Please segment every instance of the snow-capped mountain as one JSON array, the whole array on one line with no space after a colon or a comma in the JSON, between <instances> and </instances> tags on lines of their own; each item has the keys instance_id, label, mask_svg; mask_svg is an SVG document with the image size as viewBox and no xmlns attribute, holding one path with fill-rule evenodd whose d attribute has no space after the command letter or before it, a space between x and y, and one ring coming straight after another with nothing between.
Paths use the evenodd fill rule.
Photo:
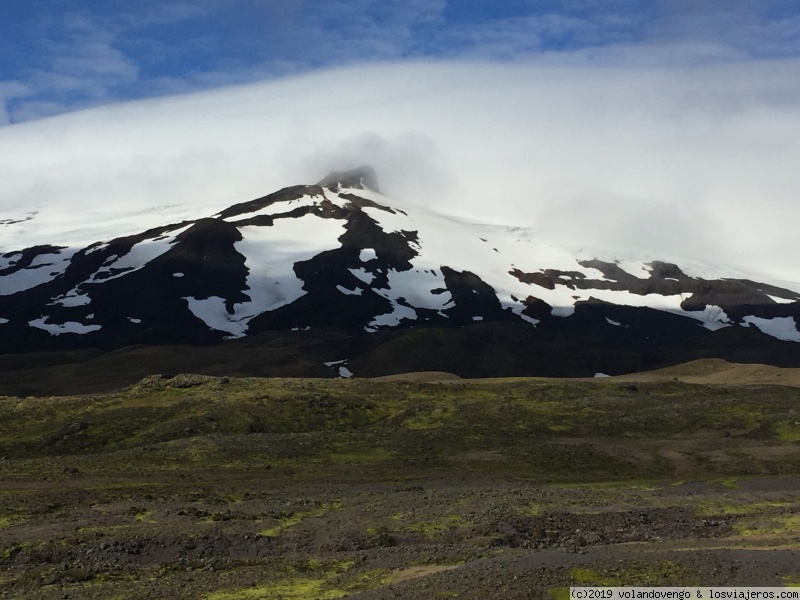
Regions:
<instances>
[{"instance_id":1,"label":"snow-capped mountain","mask_svg":"<svg viewBox=\"0 0 800 600\"><path fill-rule=\"evenodd\" d=\"M333 173L317 184L289 187L258 199L231 206L213 216L163 225L135 235L96 242L82 248L43 244L0 254L0 353L84 347L115 348L136 344L211 343L274 331L335 331L362 338L382 331L424 327L450 329L492 323L515 324L531 339L562 334L588 346L621 348L657 344L687 349L686 339L707 341L724 329L741 331L760 344L780 344L781 352L798 354L800 338L800 292L746 279L727 278L661 261L609 261L581 258L544 240L527 228L490 226L466 222L385 197L379 192L372 169L364 168L345 173ZM335 357L324 364L338 369L353 357Z\"/></svg>"}]
</instances>

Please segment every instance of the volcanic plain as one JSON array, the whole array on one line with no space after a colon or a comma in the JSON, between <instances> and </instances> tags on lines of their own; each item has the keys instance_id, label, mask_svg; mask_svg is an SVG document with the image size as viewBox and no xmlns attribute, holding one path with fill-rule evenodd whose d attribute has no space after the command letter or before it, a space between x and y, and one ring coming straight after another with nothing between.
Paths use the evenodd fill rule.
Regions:
<instances>
[{"instance_id":1,"label":"volcanic plain","mask_svg":"<svg viewBox=\"0 0 800 600\"><path fill-rule=\"evenodd\" d=\"M235 378L185 374L149 376L117 391L79 395L0 397L0 598L201 598L206 600L332 598L565 598L569 585L800 585L800 376L797 370L703 360L651 373L589 379L462 379L446 373L422 373L376 379Z\"/></svg>"}]
</instances>

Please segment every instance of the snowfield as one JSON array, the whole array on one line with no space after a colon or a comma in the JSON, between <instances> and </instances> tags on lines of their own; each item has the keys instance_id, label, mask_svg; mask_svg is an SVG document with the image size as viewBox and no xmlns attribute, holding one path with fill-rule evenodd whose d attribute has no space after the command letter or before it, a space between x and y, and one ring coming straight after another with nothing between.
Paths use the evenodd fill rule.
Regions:
<instances>
[{"instance_id":1,"label":"snowfield","mask_svg":"<svg viewBox=\"0 0 800 600\"><path fill-rule=\"evenodd\" d=\"M535 327L541 321L523 313L534 300L536 307L550 306L551 316L569 319L579 303L595 300L618 306L644 307L682 316L711 331L734 326L752 327L779 340L800 342L800 336L794 316L764 317L749 315L736 324L723 307L710 303L698 310L684 310L681 305L692 298L692 293L655 293L648 281L654 281L652 260L633 254L602 258L627 274L620 282L600 270L580 264L601 255L585 249L576 256L530 228L479 224L444 215L420 206L392 200L369 188L309 188L309 194L293 200L277 200L265 207L224 219L239 230L243 238L232 245L245 260L247 301L232 303L219 295L182 297L188 310L211 330L224 332L229 339L247 336L250 321L256 316L289 305L308 293L294 266L327 251L340 249L350 221L340 216L353 209L352 195L369 201L360 209L387 234L398 233L414 254L410 259L411 268L387 268L374 247L360 248L358 258L361 267L348 269L349 275L334 287L341 295L356 298L373 292L389 302L390 308L385 314L371 315L366 331L418 322L422 310L444 316L456 304L445 277L446 267L458 273L470 272L490 287L504 310ZM109 256L84 282L52 296L46 305L65 310L81 308L93 302L81 284L102 284L138 271L176 246L179 236L195 224L182 222L154 238L138 241L126 254ZM0 255L0 297L25 292L63 276L80 247L46 250L23 268L17 268L24 255L18 250ZM103 326L36 313L38 318L27 317L28 325L56 335L92 333ZM61 239L70 239L68 232L50 239L51 228L35 229L43 222L39 213L31 213L27 219L13 224L12 242L20 242L20 231L31 234L28 243L56 243ZM732 270L696 261L678 264L687 276L708 281L732 276ZM762 293L766 304L788 307L800 301L800 294L777 285ZM157 224L153 219L180 213L186 208L174 207L129 217L140 231ZM264 215L273 217L270 225L244 225L245 220ZM110 238L105 239L84 252L85 256L106 249ZM107 232L117 232L120 216L109 216ZM321 212L321 204L326 201L347 211ZM672 277L664 279L674 283L660 289L680 290L681 280ZM606 324L627 329L630 325L605 316ZM473 314L472 322L484 320L487 315ZM171 276L181 280L186 274L176 270ZM644 294L618 289L624 284ZM125 317L133 324L142 323L138 317ZM581 281L596 281L596 287L586 284L580 289ZM126 223L125 234L132 233L133 224ZM544 276L551 271L561 275Z\"/></svg>"},{"instance_id":2,"label":"snowfield","mask_svg":"<svg viewBox=\"0 0 800 600\"><path fill-rule=\"evenodd\" d=\"M552 316L567 317L573 314L576 303L592 298L618 305L654 308L694 319L711 331L731 325L727 315L718 307L708 305L703 311L685 311L679 305L690 296L683 294L668 296L656 294L639 295L630 292L598 289L586 290L573 289L565 285L556 285L552 290L533 284L524 283L508 272L515 267L525 273L534 273L550 269L582 274L588 279L609 281L599 270L582 266L576 257L537 236L534 231L526 228L482 225L460 221L425 209L400 203L371 190L352 189L339 192L363 196L381 205L396 209L394 214L372 207L363 209L388 232L416 231L419 239L419 255L411 261L415 268L411 271L390 273L390 292L378 292L392 302L396 309L376 325L394 325L402 318L414 319L408 308L398 306L402 297L411 305L420 308L443 309L450 298L449 293L441 296L430 295L430 290L445 287L443 277L435 275L443 264L459 271L471 271L492 287L503 305L534 326L537 320L522 314L526 306L519 301L534 296L553 307ZM642 261L627 260L616 263L622 270L640 279L649 279L651 268Z\"/></svg>"},{"instance_id":3,"label":"snowfield","mask_svg":"<svg viewBox=\"0 0 800 600\"><path fill-rule=\"evenodd\" d=\"M279 308L293 302L306 293L303 289L303 281L298 279L293 269L295 263L307 260L326 250L333 249L339 246L338 238L344 233L343 221L322 218L311 214L298 218L279 219L275 226L245 226L239 228L244 240L235 243L236 250L245 257L248 271L246 294L250 297L250 301L233 305L233 312L228 312L223 299L215 296L204 299L189 297L185 298L192 313L213 329L229 333L229 338L239 338L246 334L249 321L259 314Z\"/></svg>"},{"instance_id":4,"label":"snowfield","mask_svg":"<svg viewBox=\"0 0 800 600\"><path fill-rule=\"evenodd\" d=\"M781 340L800 342L800 331L798 331L797 325L793 317L760 318L755 316L746 316L743 320L743 326L748 326L753 325L766 334Z\"/></svg>"}]
</instances>

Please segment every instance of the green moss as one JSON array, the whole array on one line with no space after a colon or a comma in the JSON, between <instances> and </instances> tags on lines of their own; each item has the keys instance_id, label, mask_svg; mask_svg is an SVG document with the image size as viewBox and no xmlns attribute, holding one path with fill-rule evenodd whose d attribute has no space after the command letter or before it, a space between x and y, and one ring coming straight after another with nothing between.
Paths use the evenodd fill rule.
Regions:
<instances>
[{"instance_id":1,"label":"green moss","mask_svg":"<svg viewBox=\"0 0 800 600\"><path fill-rule=\"evenodd\" d=\"M709 424L717 428L731 429L748 432L758 428L765 417L764 407L758 404L744 403L739 404L714 407L708 415L707 419Z\"/></svg>"},{"instance_id":2,"label":"green moss","mask_svg":"<svg viewBox=\"0 0 800 600\"><path fill-rule=\"evenodd\" d=\"M440 533L448 530L468 527L470 524L458 515L449 515L439 520L412 524L407 527L408 531L420 532L429 538L433 538Z\"/></svg>"},{"instance_id":3,"label":"green moss","mask_svg":"<svg viewBox=\"0 0 800 600\"><path fill-rule=\"evenodd\" d=\"M5 548L0 549L0 561L6 560L19 551L28 548L35 546L32 542L23 542L16 544L12 545Z\"/></svg>"},{"instance_id":4,"label":"green moss","mask_svg":"<svg viewBox=\"0 0 800 600\"><path fill-rule=\"evenodd\" d=\"M555 432L568 431L572 429L572 425L566 424L553 424L548 426L548 429Z\"/></svg>"},{"instance_id":5,"label":"green moss","mask_svg":"<svg viewBox=\"0 0 800 600\"><path fill-rule=\"evenodd\" d=\"M749 439L788 443L795 435L797 391L773 385L748 388L701 386L670 382L639 384L636 392L611 383L527 379L468 381L447 385L398 382L268 379L232 379L224 387L214 380L186 389L172 388L160 379L111 394L88 397L0 399L0 453L14 462L14 472L24 477L70 478L121 474L143 476L220 469L235 472L261 471L263 477L308 479L351 477L405 479L454 466L450 459L475 451L495 453L492 466L496 473L540 482L616 481L668 477L672 466L646 445L650 439L679 438L703 429L735 431L741 452L718 451L730 442L712 437L697 446L697 477L729 473L784 474L800 469L800 456L754 455L746 452ZM624 439L637 447L630 453L622 453L595 441L599 438ZM457 461L455 467L470 471L486 469L485 461ZM583 436L585 444L573 442Z\"/></svg>"},{"instance_id":6,"label":"green moss","mask_svg":"<svg viewBox=\"0 0 800 600\"><path fill-rule=\"evenodd\" d=\"M766 535L770 536L779 535L795 535L800 534L800 514L767 517L746 518L734 523L733 529L743 536L751 536Z\"/></svg>"},{"instance_id":7,"label":"green moss","mask_svg":"<svg viewBox=\"0 0 800 600\"><path fill-rule=\"evenodd\" d=\"M620 481L590 482L556 484L552 484L552 487L563 488L568 489L572 488L576 489L585 488L593 490L609 490L650 492L659 490L661 485L650 481L636 480L622 480Z\"/></svg>"},{"instance_id":8,"label":"green moss","mask_svg":"<svg viewBox=\"0 0 800 600\"><path fill-rule=\"evenodd\" d=\"M720 479L713 479L712 482L721 484L725 487L732 489L738 489L738 485L739 479L738 477L728 477Z\"/></svg>"},{"instance_id":9,"label":"green moss","mask_svg":"<svg viewBox=\"0 0 800 600\"><path fill-rule=\"evenodd\" d=\"M267 537L277 537L281 533L287 529L297 525L306 519L324 516L333 510L340 510L342 506L341 500L336 500L331 503L325 503L315 509L307 511L300 511L292 513L278 519L278 525L261 531L260 535Z\"/></svg>"},{"instance_id":10,"label":"green moss","mask_svg":"<svg viewBox=\"0 0 800 600\"><path fill-rule=\"evenodd\" d=\"M615 586L696 585L699 580L699 573L671 560L655 561L654 562L640 561L622 564L612 569L602 568L573 568L569 572L573 585L581 585Z\"/></svg>"},{"instance_id":11,"label":"green moss","mask_svg":"<svg viewBox=\"0 0 800 600\"><path fill-rule=\"evenodd\" d=\"M346 575L355 565L355 561L333 561L327 562L311 558L305 565L289 566L286 571L292 572L303 571L295 577L289 577L251 587L232 590L221 590L205 596L207 600L247 600L251 599L266 600L304 600L313 598L323 600L343 597L355 592L380 586L386 570L375 570L364 572L352 577Z\"/></svg>"},{"instance_id":12,"label":"green moss","mask_svg":"<svg viewBox=\"0 0 800 600\"><path fill-rule=\"evenodd\" d=\"M569 587L553 587L548 589L548 593L549 597L553 600L570 600L570 591Z\"/></svg>"},{"instance_id":13,"label":"green moss","mask_svg":"<svg viewBox=\"0 0 800 600\"><path fill-rule=\"evenodd\" d=\"M383 585L386 581L387 576L389 572L387 569L373 569L348 578L338 586L350 593L374 589Z\"/></svg>"},{"instance_id":14,"label":"green moss","mask_svg":"<svg viewBox=\"0 0 800 600\"><path fill-rule=\"evenodd\" d=\"M583 568L575 567L570 569L569 576L576 585L588 585L611 586L615 585L617 580L610 578L601 576L597 570L589 568Z\"/></svg>"},{"instance_id":15,"label":"green moss","mask_svg":"<svg viewBox=\"0 0 800 600\"><path fill-rule=\"evenodd\" d=\"M450 398L442 398L437 395L435 399L431 398L424 405L417 408L417 413L409 418L405 419L403 423L406 428L413 430L418 430L433 429L443 427L454 418L456 411L456 405L454 400Z\"/></svg>"},{"instance_id":16,"label":"green moss","mask_svg":"<svg viewBox=\"0 0 800 600\"><path fill-rule=\"evenodd\" d=\"M158 522L152 518L152 511L147 510L139 512L135 516L135 520L141 523L153 524Z\"/></svg>"},{"instance_id":17,"label":"green moss","mask_svg":"<svg viewBox=\"0 0 800 600\"><path fill-rule=\"evenodd\" d=\"M340 598L348 595L347 590L325 589L326 579L300 578L294 578L259 586L228 591L215 592L206 596L206 600L307 600L312 598L322 600Z\"/></svg>"},{"instance_id":18,"label":"green moss","mask_svg":"<svg viewBox=\"0 0 800 600\"><path fill-rule=\"evenodd\" d=\"M793 421L791 422L785 422L777 424L775 428L778 439L783 442L790 443L800 442L800 422Z\"/></svg>"},{"instance_id":19,"label":"green moss","mask_svg":"<svg viewBox=\"0 0 800 600\"><path fill-rule=\"evenodd\" d=\"M795 502L785 501L761 502L755 502L743 503L728 499L717 499L713 500L705 500L698 502L695 506L695 513L698 517L750 515L776 509L786 508L795 504Z\"/></svg>"},{"instance_id":20,"label":"green moss","mask_svg":"<svg viewBox=\"0 0 800 600\"><path fill-rule=\"evenodd\" d=\"M0 530L15 526L23 523L27 520L21 515L7 515L5 516L0 516Z\"/></svg>"},{"instance_id":21,"label":"green moss","mask_svg":"<svg viewBox=\"0 0 800 600\"><path fill-rule=\"evenodd\" d=\"M377 463L384 462L389 462L393 457L393 453L383 448L373 447L360 447L354 446L349 448L329 453L323 460L329 462L340 464Z\"/></svg>"}]
</instances>

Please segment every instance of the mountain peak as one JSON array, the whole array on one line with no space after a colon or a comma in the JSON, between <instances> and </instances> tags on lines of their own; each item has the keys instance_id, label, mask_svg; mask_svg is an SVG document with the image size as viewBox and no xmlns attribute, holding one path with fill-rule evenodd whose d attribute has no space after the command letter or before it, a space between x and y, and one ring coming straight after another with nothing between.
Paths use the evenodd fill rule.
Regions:
<instances>
[{"instance_id":1,"label":"mountain peak","mask_svg":"<svg viewBox=\"0 0 800 600\"><path fill-rule=\"evenodd\" d=\"M362 189L367 188L377 192L379 191L376 172L372 167L365 165L352 170L346 171L332 171L317 184L322 187L329 187L334 186L341 187Z\"/></svg>"}]
</instances>

